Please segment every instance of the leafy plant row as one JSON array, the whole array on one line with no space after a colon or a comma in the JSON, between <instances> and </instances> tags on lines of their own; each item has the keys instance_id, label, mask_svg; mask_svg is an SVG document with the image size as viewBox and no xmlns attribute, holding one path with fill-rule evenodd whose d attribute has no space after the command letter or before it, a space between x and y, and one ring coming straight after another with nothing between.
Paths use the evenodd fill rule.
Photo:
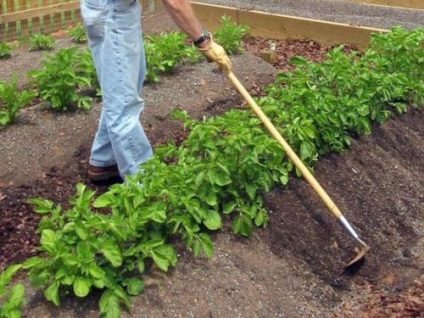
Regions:
<instances>
[{"instance_id":1,"label":"leafy plant row","mask_svg":"<svg viewBox=\"0 0 424 318\"><path fill-rule=\"evenodd\" d=\"M119 317L122 305L130 307L130 297L143 291L142 275L151 265L165 271L177 262L175 242L181 241L196 255L203 254L211 258L213 251L211 231L219 230L227 219L231 221L233 232L248 236L255 226L265 226L268 219L263 203L263 195L278 183L286 184L294 168L276 141L266 134L258 119L247 110L234 109L222 115L198 121L191 119L183 111L175 114L183 120L189 135L180 146L170 142L157 148L154 157L142 166L142 173L127 179L125 183L113 185L107 192L94 199L94 192L81 184L77 184L77 193L70 201L71 207L66 210L48 200L37 198L31 200L37 213L44 214L38 229L41 235L40 249L43 253L14 266L13 270L23 269L34 286L43 288L47 299L59 305L61 296L70 291L82 298L94 290L101 290L100 311L105 317ZM408 31L396 27L390 33L373 35L369 49L363 53L344 53L341 47L331 50L323 63L309 62L298 57L293 61L299 66L294 72L280 74L275 82L266 88L268 95L257 101L302 158L312 166L319 156L330 151L343 151L351 142L352 134L370 133L373 122L382 122L395 112L405 112L409 105L422 106L424 101L424 29Z\"/></svg>"},{"instance_id":2,"label":"leafy plant row","mask_svg":"<svg viewBox=\"0 0 424 318\"><path fill-rule=\"evenodd\" d=\"M91 108L92 98L87 92L96 89L97 95L101 94L100 89L91 55L87 47L82 48L75 46L61 49L54 53L46 53L41 62L41 68L28 71L26 76L29 76L32 89L19 90L14 76L9 82L0 80L0 125L6 125L12 122L22 107L26 105L37 95L43 100L47 101L51 109L63 111L72 106L87 110ZM179 31L168 32L157 35L147 35L144 41L147 63L146 82L151 83L157 83L163 73L168 73L173 71L177 65L185 62L196 63L201 59L201 55L193 45L187 45L187 36ZM221 25L216 32L217 41L221 41L223 46L231 53L239 53L242 49L242 37L247 34L248 28L231 22L229 17L224 16L221 21ZM53 44L53 37L42 34L31 35L31 49L51 49ZM82 43L86 40L83 26L79 24L70 31L74 42Z\"/></svg>"},{"instance_id":3,"label":"leafy plant row","mask_svg":"<svg viewBox=\"0 0 424 318\"><path fill-rule=\"evenodd\" d=\"M52 35L43 33L35 33L28 36L29 46L29 51L42 51L46 50L48 51L53 49L56 41ZM86 34L82 23L78 23L76 26L70 27L67 31L71 38L74 43L87 43ZM12 57L12 46L8 43L0 40L0 60L4 59L8 59Z\"/></svg>"},{"instance_id":4,"label":"leafy plant row","mask_svg":"<svg viewBox=\"0 0 424 318\"><path fill-rule=\"evenodd\" d=\"M319 155L332 151L341 151L351 144L352 137L358 134L371 133L371 122L384 122L394 111L401 113L407 110L408 105L424 105L424 28L408 31L397 26L387 33L372 35L369 47L364 53L355 51L346 54L342 46L329 51L327 58L321 63L309 62L300 56L291 60L297 67L295 71L288 73L280 73L274 84L266 88L266 96L258 101L268 115L272 116L274 123L281 128L282 135L289 136L292 144L299 150L301 159L311 162L315 161Z\"/></svg>"}]
</instances>

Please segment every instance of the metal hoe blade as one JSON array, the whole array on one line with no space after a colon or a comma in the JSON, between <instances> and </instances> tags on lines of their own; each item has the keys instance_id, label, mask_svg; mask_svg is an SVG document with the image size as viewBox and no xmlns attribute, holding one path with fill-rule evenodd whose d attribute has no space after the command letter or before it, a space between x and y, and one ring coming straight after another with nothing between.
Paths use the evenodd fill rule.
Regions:
<instances>
[{"instance_id":1,"label":"metal hoe blade","mask_svg":"<svg viewBox=\"0 0 424 318\"><path fill-rule=\"evenodd\" d=\"M358 254L345 266L348 267L349 267L353 265L362 259L369 250L370 248L367 244L358 238L356 239L359 243L359 246L355 248L355 252Z\"/></svg>"},{"instance_id":2,"label":"metal hoe blade","mask_svg":"<svg viewBox=\"0 0 424 318\"><path fill-rule=\"evenodd\" d=\"M346 265L346 267L350 267L351 266L363 258L370 248L367 244L358 238L357 240L359 243L360 244L359 247L355 247L356 256Z\"/></svg>"},{"instance_id":3,"label":"metal hoe blade","mask_svg":"<svg viewBox=\"0 0 424 318\"><path fill-rule=\"evenodd\" d=\"M365 254L369 251L370 247L363 241L361 240L356 232L343 215L339 215L339 221L342 225L355 239L359 244L359 246L355 248L355 252L358 254L345 266L349 267L356 263L363 258Z\"/></svg>"}]
</instances>

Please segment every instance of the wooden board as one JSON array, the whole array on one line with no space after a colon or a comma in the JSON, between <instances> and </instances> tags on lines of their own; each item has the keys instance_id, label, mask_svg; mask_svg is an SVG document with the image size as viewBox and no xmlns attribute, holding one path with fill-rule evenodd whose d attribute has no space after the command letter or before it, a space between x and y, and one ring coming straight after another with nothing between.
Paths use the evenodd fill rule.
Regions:
<instances>
[{"instance_id":1,"label":"wooden board","mask_svg":"<svg viewBox=\"0 0 424 318\"><path fill-rule=\"evenodd\" d=\"M220 20L223 15L229 15L232 21L241 24L245 24L249 26L251 35L267 37L277 39L294 39L305 38L312 39L324 45L351 44L356 46L360 49L364 49L368 46L371 33L387 32L387 30L366 27L356 26L346 24L288 16L257 11L245 11L229 7L205 4L196 2L192 2L193 7L200 20L212 31L220 25Z\"/></svg>"}]
</instances>

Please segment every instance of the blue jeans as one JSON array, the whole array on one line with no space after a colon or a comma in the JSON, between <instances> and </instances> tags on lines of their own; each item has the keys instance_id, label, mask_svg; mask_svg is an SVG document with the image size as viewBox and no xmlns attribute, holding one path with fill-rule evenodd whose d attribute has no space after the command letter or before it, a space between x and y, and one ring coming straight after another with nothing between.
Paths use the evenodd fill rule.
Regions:
<instances>
[{"instance_id":1,"label":"blue jeans","mask_svg":"<svg viewBox=\"0 0 424 318\"><path fill-rule=\"evenodd\" d=\"M141 7L138 0L81 0L81 13L83 18L89 44L95 65L102 93L103 103L97 132L91 149L90 164L99 167L105 167L117 164L121 176L136 174L140 164L152 156L152 148L140 122L140 114L144 107L144 102L140 95L146 72L146 64L141 25Z\"/></svg>"}]
</instances>

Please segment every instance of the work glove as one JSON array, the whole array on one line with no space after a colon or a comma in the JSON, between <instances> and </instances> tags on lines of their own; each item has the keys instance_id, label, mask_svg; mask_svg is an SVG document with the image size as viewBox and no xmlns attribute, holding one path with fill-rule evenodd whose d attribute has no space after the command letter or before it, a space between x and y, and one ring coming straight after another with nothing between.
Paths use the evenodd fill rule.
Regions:
<instances>
[{"instance_id":1,"label":"work glove","mask_svg":"<svg viewBox=\"0 0 424 318\"><path fill-rule=\"evenodd\" d=\"M199 48L200 52L204 55L209 62L216 62L225 73L228 74L232 69L232 64L230 60L223 47L219 45L211 38L209 41L210 42L208 47L204 48Z\"/></svg>"}]
</instances>

